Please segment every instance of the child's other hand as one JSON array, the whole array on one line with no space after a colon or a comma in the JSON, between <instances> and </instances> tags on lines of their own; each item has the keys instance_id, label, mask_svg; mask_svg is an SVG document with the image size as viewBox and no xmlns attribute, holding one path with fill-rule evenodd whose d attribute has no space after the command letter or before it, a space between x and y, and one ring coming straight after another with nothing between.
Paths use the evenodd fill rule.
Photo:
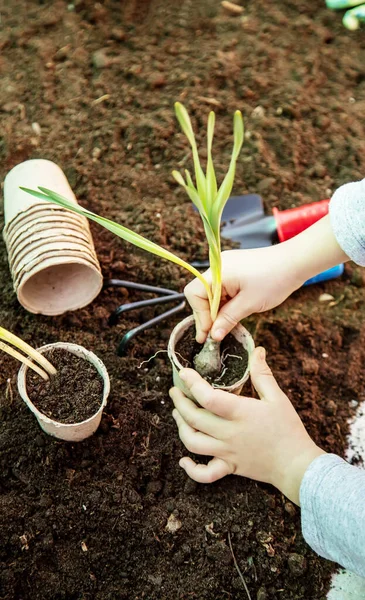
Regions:
<instances>
[{"instance_id":1,"label":"child's other hand","mask_svg":"<svg viewBox=\"0 0 365 600\"><path fill-rule=\"evenodd\" d=\"M195 398L202 408L200 408L175 387L169 391L175 406L173 416L178 426L180 438L190 452L214 457L207 465L197 464L189 457L181 458L180 464L191 478L202 483L210 483L229 474L237 474L274 485L292 501L299 504L299 493L301 481L308 466L318 456L324 453L310 438L289 399L280 389L265 360L265 349L256 347L251 359L251 380L261 400L238 396L213 388L194 371L190 369L183 369L180 374Z\"/></svg>"}]
</instances>

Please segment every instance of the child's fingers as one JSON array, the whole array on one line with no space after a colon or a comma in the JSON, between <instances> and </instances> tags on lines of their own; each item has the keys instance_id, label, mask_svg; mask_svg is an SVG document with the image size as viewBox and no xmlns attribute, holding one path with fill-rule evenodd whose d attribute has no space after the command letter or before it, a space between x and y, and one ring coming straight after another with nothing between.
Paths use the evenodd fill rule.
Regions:
<instances>
[{"instance_id":1,"label":"child's fingers","mask_svg":"<svg viewBox=\"0 0 365 600\"><path fill-rule=\"evenodd\" d=\"M177 424L180 438L183 443L190 452L202 455L213 456L221 452L223 444L214 438L195 430L187 424L178 411L175 408L172 415Z\"/></svg>"},{"instance_id":2,"label":"child's fingers","mask_svg":"<svg viewBox=\"0 0 365 600\"><path fill-rule=\"evenodd\" d=\"M182 369L179 374L182 379L194 397L201 406L214 414L227 419L233 419L237 413L240 407L240 398L232 394L215 389L196 372L192 369Z\"/></svg>"},{"instance_id":3,"label":"child's fingers","mask_svg":"<svg viewBox=\"0 0 365 600\"><path fill-rule=\"evenodd\" d=\"M236 296L226 302L221 308L213 325L211 334L213 339L219 341L223 340L226 335L245 317L256 311L249 306L248 302L249 294L237 294Z\"/></svg>"},{"instance_id":4,"label":"child's fingers","mask_svg":"<svg viewBox=\"0 0 365 600\"><path fill-rule=\"evenodd\" d=\"M257 347L252 354L250 360L250 373L252 382L261 399L269 401L274 401L280 397L283 393L275 379L266 361L266 353L265 349L261 347Z\"/></svg>"},{"instance_id":5,"label":"child's fingers","mask_svg":"<svg viewBox=\"0 0 365 600\"><path fill-rule=\"evenodd\" d=\"M211 483L226 476L227 475L232 473L232 469L230 467L223 459L217 458L213 458L207 465L195 463L190 457L185 457L180 460L179 464L186 472L190 478L200 483Z\"/></svg>"},{"instance_id":6,"label":"child's fingers","mask_svg":"<svg viewBox=\"0 0 365 600\"><path fill-rule=\"evenodd\" d=\"M175 387L170 390L170 397L172 398L175 407L189 426L193 428L216 438L219 438L219 434L226 423L228 425L227 421L226 421L204 409L200 408L192 401L185 396L182 391Z\"/></svg>"},{"instance_id":7,"label":"child's fingers","mask_svg":"<svg viewBox=\"0 0 365 600\"><path fill-rule=\"evenodd\" d=\"M203 285L199 279L195 279L186 286L184 290L184 293L193 311L196 325L196 340L200 343L204 343L212 325L209 303L206 291ZM210 271L208 271L203 275L209 283L210 281Z\"/></svg>"},{"instance_id":8,"label":"child's fingers","mask_svg":"<svg viewBox=\"0 0 365 600\"><path fill-rule=\"evenodd\" d=\"M207 304L207 308L199 311L194 309L193 313L195 321L196 333L196 341L202 345L206 340L209 332L211 328L212 324L209 305Z\"/></svg>"}]
</instances>

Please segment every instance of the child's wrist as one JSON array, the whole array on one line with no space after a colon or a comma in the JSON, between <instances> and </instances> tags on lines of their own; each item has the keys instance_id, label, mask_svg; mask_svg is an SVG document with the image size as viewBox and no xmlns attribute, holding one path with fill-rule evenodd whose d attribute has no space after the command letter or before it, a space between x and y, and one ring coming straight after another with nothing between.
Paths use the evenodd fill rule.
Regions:
<instances>
[{"instance_id":1,"label":"child's wrist","mask_svg":"<svg viewBox=\"0 0 365 600\"><path fill-rule=\"evenodd\" d=\"M285 251L290 260L290 268L292 275L296 279L299 288L307 280L323 271L349 260L348 257L339 245L333 232L329 214L303 232L283 243L283 246L286 245Z\"/></svg>"},{"instance_id":2,"label":"child's wrist","mask_svg":"<svg viewBox=\"0 0 365 600\"><path fill-rule=\"evenodd\" d=\"M306 449L304 449L290 460L278 473L273 484L276 487L290 500L299 506L300 504L300 487L305 473L312 462L319 456L326 453L322 449L317 446L311 439L310 443Z\"/></svg>"},{"instance_id":3,"label":"child's wrist","mask_svg":"<svg viewBox=\"0 0 365 600\"><path fill-rule=\"evenodd\" d=\"M301 245L295 237L276 246L278 255L277 259L281 267L281 271L283 274L283 280L281 283L287 288L289 293L291 293L302 286L305 281L310 277L307 276L308 266L303 259L302 254Z\"/></svg>"}]
</instances>

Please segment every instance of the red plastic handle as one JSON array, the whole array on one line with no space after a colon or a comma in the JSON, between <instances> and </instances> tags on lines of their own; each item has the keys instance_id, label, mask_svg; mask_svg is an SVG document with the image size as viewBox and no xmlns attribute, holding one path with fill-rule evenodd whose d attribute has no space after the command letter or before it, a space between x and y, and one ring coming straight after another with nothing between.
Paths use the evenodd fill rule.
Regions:
<instances>
[{"instance_id":1,"label":"red plastic handle","mask_svg":"<svg viewBox=\"0 0 365 600\"><path fill-rule=\"evenodd\" d=\"M328 214L329 199L327 199L291 209L280 211L276 208L273 208L273 213L275 218L277 231L280 242L287 240L295 236L323 217Z\"/></svg>"}]
</instances>

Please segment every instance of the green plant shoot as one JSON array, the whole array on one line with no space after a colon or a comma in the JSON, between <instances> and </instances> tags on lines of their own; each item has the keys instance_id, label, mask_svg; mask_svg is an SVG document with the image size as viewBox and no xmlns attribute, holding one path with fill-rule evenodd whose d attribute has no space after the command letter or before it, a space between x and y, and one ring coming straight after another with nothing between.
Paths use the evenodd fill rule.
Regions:
<instances>
[{"instance_id":1,"label":"green plant shoot","mask_svg":"<svg viewBox=\"0 0 365 600\"><path fill-rule=\"evenodd\" d=\"M179 103L175 103L175 110L178 121L191 146L193 158L196 186L193 182L189 171L185 170L186 182L180 172L173 171L173 175L177 182L184 187L190 199L197 208L202 219L209 248L209 259L212 277L212 285L210 307L212 322L216 318L220 304L222 283L221 268L221 241L220 234L221 218L224 207L232 191L235 176L236 164L244 139L244 129L242 116L240 111L236 111L234 117L234 144L230 163L227 173L218 190L212 154L212 146L215 122L215 113L211 111L208 118L207 137L207 162L205 175L201 166L195 138L190 118L184 106Z\"/></svg>"},{"instance_id":2,"label":"green plant shoot","mask_svg":"<svg viewBox=\"0 0 365 600\"><path fill-rule=\"evenodd\" d=\"M195 186L189 171L185 170L186 182L180 172L174 171L173 175L177 182L184 187L189 197L200 213L209 247L209 257L212 274L212 287L200 272L191 265L164 248L123 226L71 202L64 197L46 188L38 187L39 191L21 187L22 190L42 200L47 200L88 218L96 222L126 241L131 243L138 247L187 269L202 282L205 287L210 306L213 322L219 309L221 294L221 253L220 228L222 211L231 193L235 175L236 162L244 139L243 119L240 111L236 111L234 118L234 143L232 155L228 171L218 189L212 155L212 145L215 121L215 113L211 112L208 119L207 142L207 166L205 175L201 166L194 134L191 122L188 113L182 104L176 102L175 110L178 121L191 146L192 150L196 184Z\"/></svg>"},{"instance_id":3,"label":"green plant shoot","mask_svg":"<svg viewBox=\"0 0 365 600\"><path fill-rule=\"evenodd\" d=\"M56 374L56 370L50 362L41 354L25 342L7 330L0 326L0 350L4 351L21 362L25 364L39 374L44 380L48 380L50 375ZM43 369L16 350L12 346L14 346L31 357L36 362L43 367Z\"/></svg>"}]
</instances>

